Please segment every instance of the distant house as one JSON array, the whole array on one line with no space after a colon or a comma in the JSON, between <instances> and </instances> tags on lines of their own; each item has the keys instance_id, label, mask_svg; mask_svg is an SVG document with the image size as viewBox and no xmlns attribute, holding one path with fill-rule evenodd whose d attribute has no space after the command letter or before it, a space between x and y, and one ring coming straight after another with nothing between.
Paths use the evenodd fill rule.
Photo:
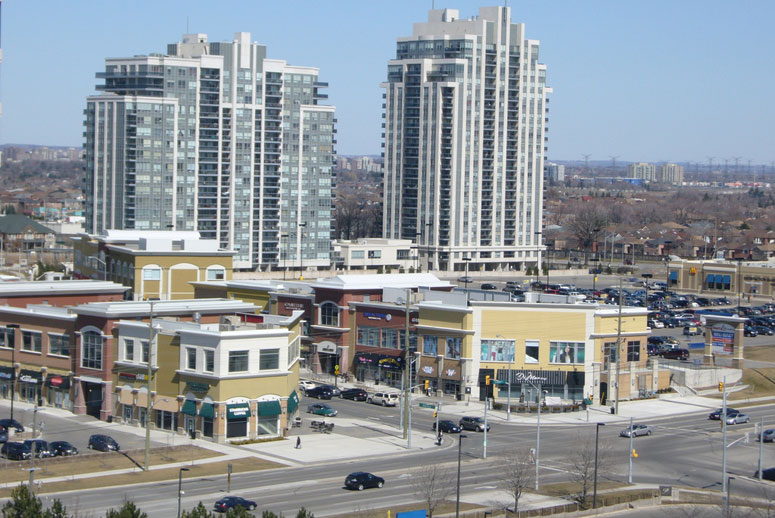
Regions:
<instances>
[{"instance_id":1,"label":"distant house","mask_svg":"<svg viewBox=\"0 0 775 518\"><path fill-rule=\"evenodd\" d=\"M54 231L25 216L24 215L12 215L0 216L0 238L2 241L2 251L9 252L40 251L46 248L50 248L54 246L56 239Z\"/></svg>"}]
</instances>

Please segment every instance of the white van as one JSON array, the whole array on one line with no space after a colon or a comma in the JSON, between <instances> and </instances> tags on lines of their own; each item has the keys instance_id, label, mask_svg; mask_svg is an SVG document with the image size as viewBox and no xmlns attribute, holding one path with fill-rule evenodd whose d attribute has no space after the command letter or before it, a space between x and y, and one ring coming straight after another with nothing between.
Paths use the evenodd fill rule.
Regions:
<instances>
[{"instance_id":1,"label":"white van","mask_svg":"<svg viewBox=\"0 0 775 518\"><path fill-rule=\"evenodd\" d=\"M368 402L379 405L386 406L396 406L399 400L399 393L390 393L378 392L368 397Z\"/></svg>"}]
</instances>

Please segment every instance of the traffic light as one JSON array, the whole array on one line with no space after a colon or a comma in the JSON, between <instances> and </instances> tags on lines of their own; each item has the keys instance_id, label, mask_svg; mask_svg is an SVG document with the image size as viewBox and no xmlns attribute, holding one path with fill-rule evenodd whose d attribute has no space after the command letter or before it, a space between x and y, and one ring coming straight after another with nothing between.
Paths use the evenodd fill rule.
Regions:
<instances>
[{"instance_id":1,"label":"traffic light","mask_svg":"<svg viewBox=\"0 0 775 518\"><path fill-rule=\"evenodd\" d=\"M489 386L491 381L491 377L490 375L486 375L485 380L485 385L488 386Z\"/></svg>"},{"instance_id":2,"label":"traffic light","mask_svg":"<svg viewBox=\"0 0 775 518\"><path fill-rule=\"evenodd\" d=\"M434 411L433 416L433 417L435 420L438 416L438 412L436 411Z\"/></svg>"},{"instance_id":3,"label":"traffic light","mask_svg":"<svg viewBox=\"0 0 775 518\"><path fill-rule=\"evenodd\" d=\"M337 377L340 373L340 369L339 365L335 365L335 375L337 375Z\"/></svg>"},{"instance_id":4,"label":"traffic light","mask_svg":"<svg viewBox=\"0 0 775 518\"><path fill-rule=\"evenodd\" d=\"M427 391L429 388L430 384L429 380L425 380L424 383L424 389Z\"/></svg>"},{"instance_id":5,"label":"traffic light","mask_svg":"<svg viewBox=\"0 0 775 518\"><path fill-rule=\"evenodd\" d=\"M631 456L632 454L632 458L638 458L638 454L636 449L632 449Z\"/></svg>"},{"instance_id":6,"label":"traffic light","mask_svg":"<svg viewBox=\"0 0 775 518\"><path fill-rule=\"evenodd\" d=\"M724 382L719 382L718 384L718 388L719 392L723 392L724 390Z\"/></svg>"}]
</instances>

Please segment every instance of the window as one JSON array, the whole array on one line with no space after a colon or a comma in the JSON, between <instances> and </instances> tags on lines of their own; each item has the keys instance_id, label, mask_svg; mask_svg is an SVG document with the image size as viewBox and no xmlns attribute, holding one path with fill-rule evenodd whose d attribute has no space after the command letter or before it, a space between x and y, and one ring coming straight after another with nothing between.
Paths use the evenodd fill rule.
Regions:
<instances>
[{"instance_id":1,"label":"window","mask_svg":"<svg viewBox=\"0 0 775 518\"><path fill-rule=\"evenodd\" d=\"M397 250L397 259L400 260L406 260L410 259L410 250L408 249L401 249Z\"/></svg>"},{"instance_id":2,"label":"window","mask_svg":"<svg viewBox=\"0 0 775 518\"><path fill-rule=\"evenodd\" d=\"M326 302L321 305L320 313L321 315L321 325L327 326L338 327L339 325L339 309L338 305L332 302Z\"/></svg>"},{"instance_id":3,"label":"window","mask_svg":"<svg viewBox=\"0 0 775 518\"><path fill-rule=\"evenodd\" d=\"M396 329L383 329L382 333L383 337L382 347L392 349L398 349L399 346L398 341L398 333Z\"/></svg>"},{"instance_id":4,"label":"window","mask_svg":"<svg viewBox=\"0 0 775 518\"><path fill-rule=\"evenodd\" d=\"M483 339L481 342L481 361L514 362L515 346L515 340L497 339Z\"/></svg>"},{"instance_id":5,"label":"window","mask_svg":"<svg viewBox=\"0 0 775 518\"><path fill-rule=\"evenodd\" d=\"M363 345L373 347L379 347L380 343L380 329L375 327L359 326L358 328L357 341L358 345Z\"/></svg>"},{"instance_id":6,"label":"window","mask_svg":"<svg viewBox=\"0 0 775 518\"><path fill-rule=\"evenodd\" d=\"M15 336L13 328L0 328L0 346L8 348L13 348L15 345Z\"/></svg>"},{"instance_id":7,"label":"window","mask_svg":"<svg viewBox=\"0 0 775 518\"><path fill-rule=\"evenodd\" d=\"M351 258L354 259L363 259L365 256L365 252L362 250L353 250L351 253Z\"/></svg>"},{"instance_id":8,"label":"window","mask_svg":"<svg viewBox=\"0 0 775 518\"><path fill-rule=\"evenodd\" d=\"M126 361L134 361L134 339L124 339L124 352L123 359Z\"/></svg>"},{"instance_id":9,"label":"window","mask_svg":"<svg viewBox=\"0 0 775 518\"><path fill-rule=\"evenodd\" d=\"M230 373L237 372L244 372L248 371L248 351L230 351L229 354L229 369L228 369Z\"/></svg>"},{"instance_id":10,"label":"window","mask_svg":"<svg viewBox=\"0 0 775 518\"><path fill-rule=\"evenodd\" d=\"M458 337L446 337L446 346L445 357L453 359L459 359L461 355L461 351L462 339Z\"/></svg>"},{"instance_id":11,"label":"window","mask_svg":"<svg viewBox=\"0 0 775 518\"><path fill-rule=\"evenodd\" d=\"M225 269L221 268L209 268L207 271L207 281L211 281L224 280L225 278Z\"/></svg>"},{"instance_id":12,"label":"window","mask_svg":"<svg viewBox=\"0 0 775 518\"><path fill-rule=\"evenodd\" d=\"M66 334L62 335L53 334L49 334L49 354L53 355L65 356L70 357L70 352L69 335Z\"/></svg>"},{"instance_id":13,"label":"window","mask_svg":"<svg viewBox=\"0 0 775 518\"><path fill-rule=\"evenodd\" d=\"M274 370L279 369L279 349L260 349L259 364L259 370Z\"/></svg>"},{"instance_id":14,"label":"window","mask_svg":"<svg viewBox=\"0 0 775 518\"><path fill-rule=\"evenodd\" d=\"M81 365L83 368L98 369L102 370L103 348L103 337L99 332L89 331L82 334L82 354Z\"/></svg>"},{"instance_id":15,"label":"window","mask_svg":"<svg viewBox=\"0 0 775 518\"><path fill-rule=\"evenodd\" d=\"M540 343L536 340L526 340L525 351L525 363L530 363L534 364L539 363L539 347Z\"/></svg>"},{"instance_id":16,"label":"window","mask_svg":"<svg viewBox=\"0 0 775 518\"><path fill-rule=\"evenodd\" d=\"M617 359L617 354L618 350L616 342L610 342L604 343L603 350L603 369L606 370L609 363L616 363Z\"/></svg>"},{"instance_id":17,"label":"window","mask_svg":"<svg viewBox=\"0 0 775 518\"><path fill-rule=\"evenodd\" d=\"M417 331L410 331L409 338L409 348L410 352L417 352ZM406 334L406 330L401 330L399 334L399 348L403 350L405 346Z\"/></svg>"},{"instance_id":18,"label":"window","mask_svg":"<svg viewBox=\"0 0 775 518\"><path fill-rule=\"evenodd\" d=\"M636 362L640 360L640 352L641 346L640 341L628 341L627 346L627 361L632 362Z\"/></svg>"},{"instance_id":19,"label":"window","mask_svg":"<svg viewBox=\"0 0 775 518\"><path fill-rule=\"evenodd\" d=\"M196 348L188 347L186 349L186 368L190 370L195 370L196 368L197 351Z\"/></svg>"},{"instance_id":20,"label":"window","mask_svg":"<svg viewBox=\"0 0 775 518\"><path fill-rule=\"evenodd\" d=\"M550 363L564 363L569 364L580 363L584 363L585 344L582 342L550 342Z\"/></svg>"},{"instance_id":21,"label":"window","mask_svg":"<svg viewBox=\"0 0 775 518\"><path fill-rule=\"evenodd\" d=\"M428 355L437 356L438 341L438 337L434 336L427 335L423 335L423 354Z\"/></svg>"},{"instance_id":22,"label":"window","mask_svg":"<svg viewBox=\"0 0 775 518\"><path fill-rule=\"evenodd\" d=\"M141 341L142 353L142 363L146 363L146 365L149 361L149 342L147 341Z\"/></svg>"},{"instance_id":23,"label":"window","mask_svg":"<svg viewBox=\"0 0 775 518\"><path fill-rule=\"evenodd\" d=\"M204 371L210 373L214 372L214 351L210 350L204 350Z\"/></svg>"},{"instance_id":24,"label":"window","mask_svg":"<svg viewBox=\"0 0 775 518\"><path fill-rule=\"evenodd\" d=\"M22 350L26 351L42 353L42 333L33 331L22 331L23 340L22 343Z\"/></svg>"},{"instance_id":25,"label":"window","mask_svg":"<svg viewBox=\"0 0 775 518\"><path fill-rule=\"evenodd\" d=\"M381 250L369 250L368 253L368 258L373 259L377 259L381 258Z\"/></svg>"},{"instance_id":26,"label":"window","mask_svg":"<svg viewBox=\"0 0 775 518\"><path fill-rule=\"evenodd\" d=\"M161 269L155 268L149 269L143 269L143 280L152 281L161 281Z\"/></svg>"}]
</instances>

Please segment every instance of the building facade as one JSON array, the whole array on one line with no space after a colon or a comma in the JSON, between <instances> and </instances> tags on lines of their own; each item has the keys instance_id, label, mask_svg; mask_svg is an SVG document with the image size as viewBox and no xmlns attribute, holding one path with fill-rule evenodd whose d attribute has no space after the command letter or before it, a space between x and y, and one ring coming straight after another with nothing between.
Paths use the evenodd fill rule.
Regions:
<instances>
[{"instance_id":1,"label":"building facade","mask_svg":"<svg viewBox=\"0 0 775 518\"><path fill-rule=\"evenodd\" d=\"M105 71L96 75L105 81L96 88L105 93L89 97L85 111L86 199L86 232L95 234L110 229L199 231L203 238L215 240L220 248L235 250L235 268L274 268L281 262L280 249L285 252L284 260L300 267L329 266L332 219L331 203L334 185L334 107L318 104L326 98L316 68L291 66L283 61L266 59L266 47L250 41L250 33L236 33L232 42L209 42L204 34L185 34L179 43L169 44L165 54L106 59Z\"/></svg>"},{"instance_id":2,"label":"building facade","mask_svg":"<svg viewBox=\"0 0 775 518\"><path fill-rule=\"evenodd\" d=\"M384 98L384 187L383 238L417 239L423 270L463 271L466 257L471 259L471 269L519 269L540 263L543 202L543 179L548 113L546 66L539 62L539 42L526 39L524 24L511 23L509 7L481 7L479 16L461 20L457 9L430 10L427 23L415 23L412 36L398 39L395 59L389 61Z\"/></svg>"},{"instance_id":3,"label":"building facade","mask_svg":"<svg viewBox=\"0 0 775 518\"><path fill-rule=\"evenodd\" d=\"M684 180L684 167L676 164L668 163L670 164L663 164L658 166L656 175L656 179L658 182L672 184L682 184Z\"/></svg>"},{"instance_id":4,"label":"building facade","mask_svg":"<svg viewBox=\"0 0 775 518\"><path fill-rule=\"evenodd\" d=\"M634 179L640 179L648 182L657 180L656 173L656 166L653 164L640 162L642 163L628 164L628 177Z\"/></svg>"},{"instance_id":5,"label":"building facade","mask_svg":"<svg viewBox=\"0 0 775 518\"><path fill-rule=\"evenodd\" d=\"M546 168L546 177L549 182L557 183L565 181L565 166L561 164L547 163Z\"/></svg>"}]
</instances>

